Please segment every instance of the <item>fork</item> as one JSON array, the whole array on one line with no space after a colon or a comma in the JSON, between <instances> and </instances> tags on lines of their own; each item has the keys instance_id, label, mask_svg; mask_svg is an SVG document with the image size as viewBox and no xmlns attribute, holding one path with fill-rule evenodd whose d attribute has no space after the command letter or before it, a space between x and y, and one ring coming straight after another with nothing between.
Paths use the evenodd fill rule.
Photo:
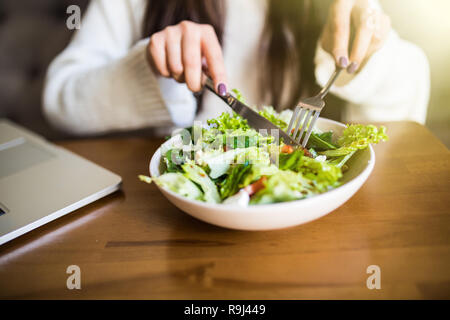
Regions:
<instances>
[{"instance_id":1,"label":"fork","mask_svg":"<svg viewBox=\"0 0 450 320\"><path fill-rule=\"evenodd\" d=\"M305 148L308 141L315 123L325 105L324 98L342 70L342 68L336 68L336 69L326 84L316 96L311 97L300 100L294 111L288 127L287 132L297 144L301 144ZM292 129L295 125L295 130ZM303 136L306 129L306 134ZM297 135L300 129L299 135Z\"/></svg>"}]
</instances>

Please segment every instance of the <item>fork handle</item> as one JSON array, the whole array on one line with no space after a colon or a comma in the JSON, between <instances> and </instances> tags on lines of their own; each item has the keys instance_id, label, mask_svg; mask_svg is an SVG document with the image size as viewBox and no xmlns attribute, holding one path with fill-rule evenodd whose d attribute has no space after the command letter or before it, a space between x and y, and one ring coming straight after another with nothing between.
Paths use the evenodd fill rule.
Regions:
<instances>
[{"instance_id":1,"label":"fork handle","mask_svg":"<svg viewBox=\"0 0 450 320\"><path fill-rule=\"evenodd\" d=\"M319 93L318 96L321 98L319 99L323 99L326 95L337 78L342 70L342 68L336 67L335 71L334 72L326 84Z\"/></svg>"}]
</instances>

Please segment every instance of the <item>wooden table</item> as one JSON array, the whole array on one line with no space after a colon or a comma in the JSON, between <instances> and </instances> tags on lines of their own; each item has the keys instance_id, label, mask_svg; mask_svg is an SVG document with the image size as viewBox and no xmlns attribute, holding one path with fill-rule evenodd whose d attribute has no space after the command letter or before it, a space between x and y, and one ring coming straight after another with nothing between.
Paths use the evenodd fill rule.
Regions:
<instances>
[{"instance_id":1,"label":"wooden table","mask_svg":"<svg viewBox=\"0 0 450 320\"><path fill-rule=\"evenodd\" d=\"M138 181L137 174L147 174L149 159L162 140L135 138L80 140L59 143L67 148L123 176L123 190L116 193L27 234L0 247L0 298L64 298L237 299L357 299L450 298L450 177L449 150L421 125L409 122L387 124L390 141L376 146L376 166L368 181L356 195L336 211L312 223L287 229L267 232L248 232L227 230L195 220L169 203L155 187ZM77 264L81 270L81 290L68 290L66 267ZM366 285L368 265L378 265L381 270L381 289L369 290Z\"/></svg>"}]
</instances>

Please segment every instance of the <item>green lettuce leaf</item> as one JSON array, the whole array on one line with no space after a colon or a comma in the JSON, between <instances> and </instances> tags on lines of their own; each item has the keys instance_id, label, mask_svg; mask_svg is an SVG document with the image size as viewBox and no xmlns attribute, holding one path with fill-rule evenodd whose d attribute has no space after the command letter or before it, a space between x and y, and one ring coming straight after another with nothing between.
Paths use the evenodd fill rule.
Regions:
<instances>
[{"instance_id":1,"label":"green lettuce leaf","mask_svg":"<svg viewBox=\"0 0 450 320\"><path fill-rule=\"evenodd\" d=\"M330 157L338 157L347 155L353 152L358 150L367 148L369 144L375 144L381 141L386 141L388 138L386 134L386 128L383 126L377 127L373 125L347 125L346 129L344 129L342 136L338 140L338 144L339 148L332 150L327 150L319 153Z\"/></svg>"},{"instance_id":2,"label":"green lettuce leaf","mask_svg":"<svg viewBox=\"0 0 450 320\"><path fill-rule=\"evenodd\" d=\"M184 161L182 155L182 151L178 149L171 149L166 152L166 153L163 158L167 168L166 172L183 172L181 165Z\"/></svg>"},{"instance_id":3,"label":"green lettuce leaf","mask_svg":"<svg viewBox=\"0 0 450 320\"><path fill-rule=\"evenodd\" d=\"M210 152L206 151L206 152L201 151L197 153L198 157L196 158L197 164L209 168L209 176L214 179L219 177L228 172L228 170L232 164L243 164L247 162L251 164L259 164L270 165L270 156L267 150L255 147L250 147L248 148L238 148L223 152Z\"/></svg>"},{"instance_id":4,"label":"green lettuce leaf","mask_svg":"<svg viewBox=\"0 0 450 320\"><path fill-rule=\"evenodd\" d=\"M313 186L312 191L320 193L326 191L339 185L339 180L342 176L342 172L341 169L332 164L330 164L324 161L319 161L312 158L306 157L302 157L300 162L298 162L294 170L302 174L306 178L313 182Z\"/></svg>"},{"instance_id":5,"label":"green lettuce leaf","mask_svg":"<svg viewBox=\"0 0 450 320\"><path fill-rule=\"evenodd\" d=\"M280 171L268 178L265 184L265 188L257 192L250 200L250 204L265 204L289 201L300 199L305 197L309 194L309 190L307 188L309 181L303 177L300 173L296 173L291 171Z\"/></svg>"},{"instance_id":6,"label":"green lettuce leaf","mask_svg":"<svg viewBox=\"0 0 450 320\"><path fill-rule=\"evenodd\" d=\"M227 112L223 112L220 116L214 119L207 120L207 124L220 131L223 133L225 133L230 130L237 130L239 129L244 131L250 129L249 125L248 125L247 121L234 112L231 114Z\"/></svg>"},{"instance_id":7,"label":"green lettuce leaf","mask_svg":"<svg viewBox=\"0 0 450 320\"><path fill-rule=\"evenodd\" d=\"M245 175L244 179L240 182L239 187L239 188L243 188L254 182L258 180L263 176L270 176L275 174L279 171L278 167L273 164L267 165L257 164L253 164L255 165L252 165L251 169L248 174Z\"/></svg>"},{"instance_id":8,"label":"green lettuce leaf","mask_svg":"<svg viewBox=\"0 0 450 320\"><path fill-rule=\"evenodd\" d=\"M220 189L219 187L220 194L222 199L224 199L235 194L239 189L239 184L251 170L252 165L248 163L243 164L239 164L231 166L228 174L224 180L220 184Z\"/></svg>"},{"instance_id":9,"label":"green lettuce leaf","mask_svg":"<svg viewBox=\"0 0 450 320\"><path fill-rule=\"evenodd\" d=\"M320 140L327 142L325 143L333 144L332 138L333 134L333 131L327 131L329 132L318 133L316 134L318 138L322 139Z\"/></svg>"},{"instance_id":10,"label":"green lettuce leaf","mask_svg":"<svg viewBox=\"0 0 450 320\"><path fill-rule=\"evenodd\" d=\"M302 159L304 152L300 149L296 150L290 154L282 153L280 153L279 158L279 168L282 170L287 170L294 169Z\"/></svg>"},{"instance_id":11,"label":"green lettuce leaf","mask_svg":"<svg viewBox=\"0 0 450 320\"><path fill-rule=\"evenodd\" d=\"M264 106L258 113L270 121L275 124L283 130L287 130L288 124L289 123L293 113L292 110L287 109L282 111L281 113L278 113L273 107L269 106Z\"/></svg>"},{"instance_id":12,"label":"green lettuce leaf","mask_svg":"<svg viewBox=\"0 0 450 320\"><path fill-rule=\"evenodd\" d=\"M354 152L351 152L346 155L332 158L331 160L327 161L328 163L333 165L339 168L341 168L343 169L345 164L353 155L356 151L352 151Z\"/></svg>"},{"instance_id":13,"label":"green lettuce leaf","mask_svg":"<svg viewBox=\"0 0 450 320\"><path fill-rule=\"evenodd\" d=\"M280 118L279 114L271 107L265 107L260 111L258 112L260 115L264 117L277 126L281 129L284 130L286 130L288 126L288 124Z\"/></svg>"},{"instance_id":14,"label":"green lettuce leaf","mask_svg":"<svg viewBox=\"0 0 450 320\"><path fill-rule=\"evenodd\" d=\"M336 149L337 147L332 141L332 131L328 131L330 132L320 133L312 132L307 144L307 149L312 148L318 151L331 150Z\"/></svg>"},{"instance_id":15,"label":"green lettuce leaf","mask_svg":"<svg viewBox=\"0 0 450 320\"><path fill-rule=\"evenodd\" d=\"M232 88L232 91L235 95L236 99L243 103L245 103L245 98L244 100L243 95L238 89L234 88L233 90Z\"/></svg>"},{"instance_id":16,"label":"green lettuce leaf","mask_svg":"<svg viewBox=\"0 0 450 320\"><path fill-rule=\"evenodd\" d=\"M290 154L280 154L279 167L282 170L291 170L303 174L301 175L311 181L310 187L308 187L311 191L320 193L329 190L329 189L338 185L338 181L342 176L341 169L332 164L326 162L303 156L303 151L298 149Z\"/></svg>"}]
</instances>

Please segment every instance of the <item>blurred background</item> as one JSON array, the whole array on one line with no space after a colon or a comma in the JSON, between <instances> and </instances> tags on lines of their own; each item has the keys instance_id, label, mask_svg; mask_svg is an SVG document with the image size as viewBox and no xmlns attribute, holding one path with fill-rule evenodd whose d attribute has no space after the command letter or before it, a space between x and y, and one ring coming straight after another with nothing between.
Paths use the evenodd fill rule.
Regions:
<instances>
[{"instance_id":1,"label":"blurred background","mask_svg":"<svg viewBox=\"0 0 450 320\"><path fill-rule=\"evenodd\" d=\"M71 137L56 130L48 125L41 113L41 97L43 81L48 64L68 44L73 31L66 29L67 7L73 4L79 5L83 13L89 0L0 0L0 117L6 117L50 139L63 139ZM431 94L426 126L450 148L450 58L450 20L448 16L450 9L450 0L380 0L385 11L391 17L393 26L403 38L415 43L423 48L429 59L431 70Z\"/></svg>"},{"instance_id":2,"label":"blurred background","mask_svg":"<svg viewBox=\"0 0 450 320\"><path fill-rule=\"evenodd\" d=\"M431 72L431 91L426 124L429 129L445 143L447 147L450 147L450 61L449 57L450 53L450 21L448 14L450 11L450 1L446 0L431 0L427 1L419 0L379 0L385 12L391 17L393 28L399 33L401 37L417 44L424 50L429 60Z\"/></svg>"}]
</instances>

